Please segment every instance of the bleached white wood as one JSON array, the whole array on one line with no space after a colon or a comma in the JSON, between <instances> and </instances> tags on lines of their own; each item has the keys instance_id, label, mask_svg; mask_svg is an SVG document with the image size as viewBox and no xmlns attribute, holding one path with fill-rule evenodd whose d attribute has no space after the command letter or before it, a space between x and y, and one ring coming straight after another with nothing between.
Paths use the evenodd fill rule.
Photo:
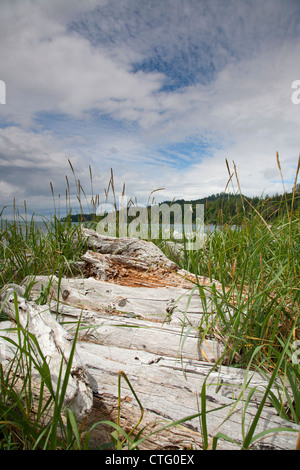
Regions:
<instances>
[{"instance_id":1,"label":"bleached white wood","mask_svg":"<svg viewBox=\"0 0 300 470\"><path fill-rule=\"evenodd\" d=\"M162 265L178 271L178 266L167 258L159 248L151 242L136 238L126 237L118 238L105 236L100 234L96 231L82 227L81 230L88 243L88 247L95 252L117 256L125 257L128 260L133 260L142 262L148 265Z\"/></svg>"},{"instance_id":2,"label":"bleached white wood","mask_svg":"<svg viewBox=\"0 0 300 470\"><path fill-rule=\"evenodd\" d=\"M215 362L224 356L224 344L220 341L203 337L196 328L183 328L179 325L171 323L163 323L155 322L122 316L110 315L104 315L94 311L81 309L62 304L57 305L53 300L51 304L52 312L59 313L58 321L65 322L64 327L69 331L75 328L74 323L68 324L66 322L74 321L81 319L82 328L80 334L87 341L108 346L116 346L120 348L140 350L172 357L205 360L211 362Z\"/></svg>"},{"instance_id":3,"label":"bleached white wood","mask_svg":"<svg viewBox=\"0 0 300 470\"><path fill-rule=\"evenodd\" d=\"M222 439L218 441L217 449L239 449L242 445L243 426L247 429L252 422L268 382L266 378L261 374L225 366L214 366L206 362L194 360L180 360L147 352L112 346L105 346L81 340L75 345L93 390L93 406L85 424L88 430L91 424L99 423L92 434L91 443L94 447L110 441L110 433L113 429L100 422L109 419L117 422L118 388L118 372L123 371L129 380L144 409L144 417L140 427L146 426L142 436L149 436L139 448L144 449L181 449L193 446L194 450L203 446L201 423L198 417L188 420L179 427L169 429L151 436L151 431L159 430L166 424L201 412L201 394L204 381L206 385L206 414L210 445L214 436L219 432L236 441L235 445ZM255 448L266 448L280 450L295 449L299 426L280 419L269 403L264 409L257 426L256 433L282 426L288 429L284 432L270 433L263 439L255 443ZM126 381L121 377L121 419L120 424L128 433L137 424L141 411ZM246 410L244 403L252 387L256 389ZM0 351L5 341L1 338L5 333L0 331Z\"/></svg>"},{"instance_id":4,"label":"bleached white wood","mask_svg":"<svg viewBox=\"0 0 300 470\"><path fill-rule=\"evenodd\" d=\"M94 407L95 411L94 421L97 415L97 405L105 404L107 415L112 418L116 416L117 388L117 375L119 370L124 370L145 410L145 420L142 424L150 423L148 433L159 420L178 420L201 411L201 393L203 384L206 379L206 387L207 422L210 438L220 432L237 441L237 446L220 439L218 449L236 449L241 447L243 419L245 415L245 430L250 425L257 411L257 405L261 400L267 381L262 375L251 372L246 376L244 371L222 366L213 371L211 365L198 361L186 360L182 362L171 358L166 358L143 351L126 350L114 347L106 347L81 341L78 346L82 358L88 370L92 371L92 384L95 395ZM200 418L196 418L187 422L185 427L170 430L162 439L161 432L145 442L142 448L180 448L190 445L200 449L202 445ZM294 449L296 445L297 435L293 430L300 430L299 426L294 425L279 418L270 406L266 406L257 425L256 433L279 426L290 428L290 432L272 434L255 445L278 449ZM139 408L126 382L122 380L121 394L122 400L121 406L122 424L129 430L138 422ZM95 445L105 438L105 428L100 426L95 434ZM245 413L244 412L245 400L252 386L257 388ZM245 379L248 383L247 390L243 398L243 387ZM161 421L159 426L166 424ZM225 405L223 409L216 410ZM106 381L102 380L105 375Z\"/></svg>"},{"instance_id":5,"label":"bleached white wood","mask_svg":"<svg viewBox=\"0 0 300 470\"><path fill-rule=\"evenodd\" d=\"M190 300L190 292L185 289L175 288L136 288L111 284L91 278L87 279L62 279L60 283L61 301L58 307L54 304L52 308L66 315L79 317L81 309L85 310L84 317L90 309L92 318L86 324L91 324L90 335L93 330L93 341L110 341L110 344L120 345L128 342L134 344L137 349L144 349L154 352L162 351L166 355L178 355L182 353L191 358L205 359L212 362L217 360L224 355L224 345L219 339L202 337L198 327L201 323L203 313L199 293L195 292ZM37 300L42 287L46 288L49 282L49 277L38 276L30 294ZM52 276L51 281L52 298L58 299L58 279ZM115 324L124 325L123 329L119 326L116 334ZM76 307L72 314L68 306ZM103 318L104 314L109 319L105 322Z\"/></svg>"},{"instance_id":6,"label":"bleached white wood","mask_svg":"<svg viewBox=\"0 0 300 470\"><path fill-rule=\"evenodd\" d=\"M105 310L111 312L119 313L133 317L148 320L159 321L163 323L172 323L199 326L203 318L203 314L212 315L209 296L206 300L208 305L204 309L198 289L189 289L178 287L155 287L157 288L141 287L138 288L130 286L110 283L92 278L62 278L59 283L57 276L36 276L31 292L33 298L38 298L42 288L46 288L50 287L51 296L58 300L58 285L60 285L60 301L69 305L103 312Z\"/></svg>"},{"instance_id":7,"label":"bleached white wood","mask_svg":"<svg viewBox=\"0 0 300 470\"><path fill-rule=\"evenodd\" d=\"M2 312L15 322L18 321L20 327L34 335L37 341L44 358L49 362L53 390L57 390L58 381L61 365L63 377L70 357L72 346L72 340L63 327L58 323L50 312L48 306L41 306L22 297L22 289L18 286L14 287L13 285L5 288L1 293L0 304ZM75 351L65 397L65 406L72 406L78 417L84 417L91 409L93 398L92 391L83 366L78 355Z\"/></svg>"}]
</instances>

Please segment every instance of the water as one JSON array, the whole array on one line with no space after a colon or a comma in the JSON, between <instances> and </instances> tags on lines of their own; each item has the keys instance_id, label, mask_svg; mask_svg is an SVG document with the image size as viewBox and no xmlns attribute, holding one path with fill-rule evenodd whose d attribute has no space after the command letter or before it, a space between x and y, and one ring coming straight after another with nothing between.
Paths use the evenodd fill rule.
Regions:
<instances>
[{"instance_id":1,"label":"water","mask_svg":"<svg viewBox=\"0 0 300 470\"><path fill-rule=\"evenodd\" d=\"M175 238L177 233L179 238L182 232L182 226L176 225L170 225L170 227L164 226L160 226L160 230L168 232L170 228L171 238ZM50 226L50 221L43 221L37 220L39 221L34 221L34 225L42 234L46 234L48 230L48 226ZM204 231L200 229L200 233L203 232L206 234L215 232L217 230L222 228L221 226L212 224L204 225ZM0 228L1 230L5 229L6 222L9 224L13 224L13 221L11 220L0 219ZM17 221L17 225L23 229L25 229L26 223L25 221ZM191 227L186 225L185 230L186 234L187 233L191 232ZM77 222L72 222L73 227L80 224ZM30 227L30 222L31 221L27 222L28 230ZM236 229L238 226L231 226L231 229ZM195 224L193 224L192 229L195 230L196 228Z\"/></svg>"}]
</instances>

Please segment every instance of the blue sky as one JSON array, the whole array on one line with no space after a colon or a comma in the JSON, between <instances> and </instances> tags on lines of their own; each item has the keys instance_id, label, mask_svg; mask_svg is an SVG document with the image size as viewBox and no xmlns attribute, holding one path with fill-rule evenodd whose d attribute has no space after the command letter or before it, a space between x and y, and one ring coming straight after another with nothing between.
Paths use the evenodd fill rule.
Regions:
<instances>
[{"instance_id":1,"label":"blue sky","mask_svg":"<svg viewBox=\"0 0 300 470\"><path fill-rule=\"evenodd\" d=\"M243 193L249 196L282 192L282 185L276 162L276 151L279 153L287 191L294 181L300 147L300 106L292 102L292 82L300 79L300 0L102 0L1 0L0 27L0 79L6 83L6 104L0 104L0 206L26 200L30 209L46 214L53 208L50 180L57 195L65 195L66 177L73 182L69 158L88 196L90 195L89 164L93 173L93 190L102 198L113 168L116 191L121 191L125 181L128 195L145 204L152 190L165 188L155 193L157 201L176 198L197 199L224 190L228 179L225 158L232 168L235 161ZM71 185L74 203L76 199L75 185Z\"/></svg>"}]
</instances>

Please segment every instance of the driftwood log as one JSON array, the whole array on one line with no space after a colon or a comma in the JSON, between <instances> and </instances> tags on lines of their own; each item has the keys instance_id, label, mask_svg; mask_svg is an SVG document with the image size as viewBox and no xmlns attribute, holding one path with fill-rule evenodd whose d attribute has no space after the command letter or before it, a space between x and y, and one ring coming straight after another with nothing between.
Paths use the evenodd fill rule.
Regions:
<instances>
[{"instance_id":1,"label":"driftwood log","mask_svg":"<svg viewBox=\"0 0 300 470\"><path fill-rule=\"evenodd\" d=\"M201 412L201 394L205 383L207 425L210 438L221 432L238 443L234 444L224 439L219 439L217 449L237 449L241 445L244 430L251 424L269 380L259 372L243 370L226 365L226 349L224 340L217 334L209 337L204 334L205 324L215 315L208 289L205 298L199 292L194 275L182 270L165 256L153 243L131 238L118 239L103 236L92 230L82 228L82 234L87 238L88 250L82 257L82 261L73 266L74 274L62 278L42 276L24 280L23 286L7 285L0 296L1 310L12 320L16 320L15 308L17 301L20 325L35 335L42 353L50 360L51 379L55 385L62 359L67 364L75 331L80 319L80 328L65 401L65 406L72 406L79 420L84 420L87 430L92 424L105 420L118 421L118 381L121 377L121 405L120 424L127 433L133 429L140 419L141 409L121 371L126 375L143 408L143 419L136 432L146 425L143 435L150 436L140 445L140 449L201 449L203 445L200 417L189 419L180 425L161 430L165 425ZM300 427L280 419L268 399L256 428L256 434L279 427L286 427L289 431L269 433L256 443L256 448L277 449L294 449ZM111 426L98 423L93 432L91 442L94 447L110 442ZM4 363L13 354L4 348L5 340L0 338L1 358ZM200 277L197 282L206 287L210 286L210 280ZM3 322L1 336L8 335L7 322ZM24 297L25 287L30 287L30 299ZM47 292L47 303L41 305L40 298Z\"/></svg>"}]
</instances>

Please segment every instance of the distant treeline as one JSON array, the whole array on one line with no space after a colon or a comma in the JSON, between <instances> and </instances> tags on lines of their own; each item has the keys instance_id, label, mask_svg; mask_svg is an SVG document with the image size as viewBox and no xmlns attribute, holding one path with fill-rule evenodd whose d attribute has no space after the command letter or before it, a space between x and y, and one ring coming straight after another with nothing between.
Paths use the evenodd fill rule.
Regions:
<instances>
[{"instance_id":1,"label":"distant treeline","mask_svg":"<svg viewBox=\"0 0 300 470\"><path fill-rule=\"evenodd\" d=\"M234 222L239 223L246 215L258 211L266 221L273 222L278 216L282 216L292 211L299 211L300 207L300 186L298 183L295 193L276 194L275 196L255 197L248 197L238 194L234 194L218 193L201 199L190 201L178 200L172 202L183 205L189 203L192 207L194 215L197 204L204 204L204 218L206 224L213 224ZM168 200L166 204L172 204Z\"/></svg>"},{"instance_id":2,"label":"distant treeline","mask_svg":"<svg viewBox=\"0 0 300 470\"><path fill-rule=\"evenodd\" d=\"M196 206L200 204L204 204L204 220L206 224L215 224L234 223L239 224L245 216L254 212L258 213L267 221L271 223L278 217L286 214L292 211L299 212L300 206L300 186L298 183L295 192L281 194L277 194L271 197L267 195L263 197L247 197L240 194L219 193L200 199L189 201L181 199L180 200L168 201L161 203L170 206L177 204L181 205L190 204L193 211L193 223L196 213ZM96 221L101 218L92 213L87 214L71 214L61 220L65 221L68 217L72 222L87 221ZM172 225L173 219L173 214L170 208L170 222ZM138 216L139 215L128 217L128 222ZM149 215L151 207L148 207Z\"/></svg>"}]
</instances>

